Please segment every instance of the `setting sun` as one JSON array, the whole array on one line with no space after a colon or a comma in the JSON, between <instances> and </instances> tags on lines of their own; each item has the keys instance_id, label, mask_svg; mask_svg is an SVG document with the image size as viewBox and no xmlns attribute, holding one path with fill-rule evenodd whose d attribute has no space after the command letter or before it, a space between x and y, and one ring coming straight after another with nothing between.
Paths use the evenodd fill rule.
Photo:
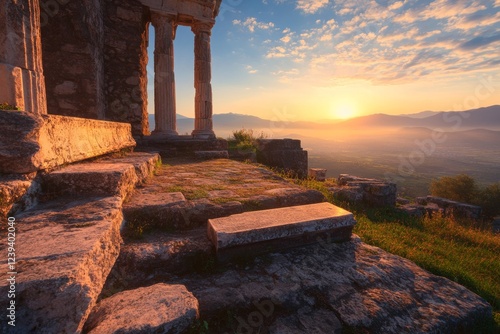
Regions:
<instances>
[{"instance_id":1,"label":"setting sun","mask_svg":"<svg viewBox=\"0 0 500 334\"><path fill-rule=\"evenodd\" d=\"M335 119L348 119L357 116L357 112L355 107L353 104L347 103L342 103L338 104L332 105L331 110L331 117Z\"/></svg>"}]
</instances>

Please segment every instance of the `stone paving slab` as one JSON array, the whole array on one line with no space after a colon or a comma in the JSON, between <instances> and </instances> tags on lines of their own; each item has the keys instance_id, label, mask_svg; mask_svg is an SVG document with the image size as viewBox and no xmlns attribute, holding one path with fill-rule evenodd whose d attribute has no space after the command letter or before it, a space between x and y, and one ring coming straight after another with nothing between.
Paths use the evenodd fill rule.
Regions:
<instances>
[{"instance_id":1,"label":"stone paving slab","mask_svg":"<svg viewBox=\"0 0 500 334\"><path fill-rule=\"evenodd\" d=\"M121 242L120 229L123 219L121 208L122 202L120 197L94 198L71 200L63 199L54 201L25 212L16 217L16 259L17 263L16 290L16 300L20 303L15 313L18 320L16 328L0 328L0 332L19 333L73 333L81 331L83 324L95 303L108 275L118 256ZM4 270L0 277L0 304L5 306L8 287ZM2 244L2 263L8 263L4 257L8 253ZM2 321L0 327L7 323Z\"/></svg>"},{"instance_id":2,"label":"stone paving slab","mask_svg":"<svg viewBox=\"0 0 500 334\"><path fill-rule=\"evenodd\" d=\"M334 236L338 235L335 241L344 241L349 240L352 229L356 223L353 214L332 204L326 202L322 203L250 212L221 218L209 219L207 233L209 238L215 246L218 258L231 257L242 252L250 252L254 245L269 251L312 243L317 235L329 233Z\"/></svg>"},{"instance_id":3,"label":"stone paving slab","mask_svg":"<svg viewBox=\"0 0 500 334\"><path fill-rule=\"evenodd\" d=\"M161 333L178 334L185 333L198 317L198 300L182 285L170 285L161 283L151 286L122 292L101 301L92 312L86 325L85 332L91 334L136 333Z\"/></svg>"}]
</instances>

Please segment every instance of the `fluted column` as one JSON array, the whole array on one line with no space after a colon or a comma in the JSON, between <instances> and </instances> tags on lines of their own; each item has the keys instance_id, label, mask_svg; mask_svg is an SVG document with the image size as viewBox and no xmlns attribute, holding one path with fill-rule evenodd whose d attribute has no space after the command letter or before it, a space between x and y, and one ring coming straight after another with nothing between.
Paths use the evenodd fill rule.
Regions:
<instances>
[{"instance_id":1,"label":"fluted column","mask_svg":"<svg viewBox=\"0 0 500 334\"><path fill-rule=\"evenodd\" d=\"M155 45L154 58L155 80L154 84L155 94L155 129L152 135L167 136L174 136L178 135L176 128L176 106L175 87L174 64L174 50L173 41L175 37L175 22L174 17L154 12L151 15L152 19L152 23L155 29Z\"/></svg>"},{"instance_id":2,"label":"fluted column","mask_svg":"<svg viewBox=\"0 0 500 334\"><path fill-rule=\"evenodd\" d=\"M195 98L195 128L192 134L194 138L201 138L206 139L215 137L212 120L212 98L211 75L211 57L210 40L212 23L204 23L198 22L192 25L192 30L195 35L195 71L194 76Z\"/></svg>"}]
</instances>

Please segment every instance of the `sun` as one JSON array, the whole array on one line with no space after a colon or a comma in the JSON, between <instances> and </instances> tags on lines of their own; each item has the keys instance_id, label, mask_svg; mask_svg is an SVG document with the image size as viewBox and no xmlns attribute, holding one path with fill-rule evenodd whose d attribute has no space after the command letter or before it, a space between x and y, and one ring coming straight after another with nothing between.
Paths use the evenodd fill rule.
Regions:
<instances>
[{"instance_id":1,"label":"sun","mask_svg":"<svg viewBox=\"0 0 500 334\"><path fill-rule=\"evenodd\" d=\"M347 119L355 117L357 113L356 109L354 105L350 103L341 103L333 106L332 105L331 111L332 117L335 119Z\"/></svg>"}]
</instances>

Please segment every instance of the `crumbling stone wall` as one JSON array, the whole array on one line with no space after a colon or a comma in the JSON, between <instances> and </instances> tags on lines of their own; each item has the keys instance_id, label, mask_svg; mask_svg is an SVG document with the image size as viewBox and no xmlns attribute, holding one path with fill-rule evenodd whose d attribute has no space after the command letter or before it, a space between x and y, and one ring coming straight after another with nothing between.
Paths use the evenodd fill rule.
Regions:
<instances>
[{"instance_id":1,"label":"crumbling stone wall","mask_svg":"<svg viewBox=\"0 0 500 334\"><path fill-rule=\"evenodd\" d=\"M104 87L107 100L106 119L116 121L131 123L134 136L149 134L149 129L147 109L147 75L146 68L148 60L147 48L149 38L148 34L149 10L139 2L135 0L104 0L104 14L105 18L104 25L104 77L105 83Z\"/></svg>"},{"instance_id":2,"label":"crumbling stone wall","mask_svg":"<svg viewBox=\"0 0 500 334\"><path fill-rule=\"evenodd\" d=\"M147 110L147 78L146 69L148 58L147 54L149 10L136 0L83 0L79 1L59 0L41 1L41 11L43 66L46 76L48 113L69 116L125 122L132 124L133 135L140 136L149 133Z\"/></svg>"},{"instance_id":3,"label":"crumbling stone wall","mask_svg":"<svg viewBox=\"0 0 500 334\"><path fill-rule=\"evenodd\" d=\"M101 6L101 0L82 0L78 1L60 0L40 1L41 9L41 26L43 61L46 81L48 113L62 115L95 119L106 119L103 79L103 18Z\"/></svg>"},{"instance_id":4,"label":"crumbling stone wall","mask_svg":"<svg viewBox=\"0 0 500 334\"><path fill-rule=\"evenodd\" d=\"M268 166L277 168L282 170L285 172L289 172L300 178L306 178L308 174L308 153L302 149L300 140L284 139L259 139L257 142L257 148L256 157L258 162Z\"/></svg>"}]
</instances>

